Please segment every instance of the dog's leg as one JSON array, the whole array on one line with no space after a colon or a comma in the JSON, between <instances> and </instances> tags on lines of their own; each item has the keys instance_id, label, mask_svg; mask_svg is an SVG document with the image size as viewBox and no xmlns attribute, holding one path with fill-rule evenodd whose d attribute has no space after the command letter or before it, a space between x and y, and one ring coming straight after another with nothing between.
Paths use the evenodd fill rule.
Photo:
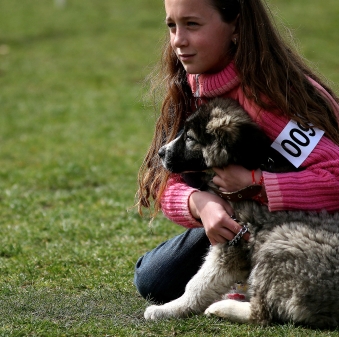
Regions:
<instances>
[{"instance_id":1,"label":"dog's leg","mask_svg":"<svg viewBox=\"0 0 339 337\"><path fill-rule=\"evenodd\" d=\"M232 253L233 261L227 266L227 259L229 255L222 245L213 246L213 247L207 256L205 261L198 273L190 280L186 287L185 292L180 298L160 306L153 305L147 308L144 315L145 319L156 319L176 317L185 317L193 313L201 313L212 303L216 300L220 299L223 294L226 293L235 282L246 280L248 272L247 268L234 268L235 265L239 266L239 262L234 260L234 257L238 258L238 256L242 257L240 252ZM230 249L241 249L240 247Z\"/></svg>"},{"instance_id":2,"label":"dog's leg","mask_svg":"<svg viewBox=\"0 0 339 337\"><path fill-rule=\"evenodd\" d=\"M235 300L227 299L214 303L205 310L205 315L209 316L213 315L224 318L232 322L243 323L247 323L250 321L251 311L251 306L250 302L240 302Z\"/></svg>"}]
</instances>

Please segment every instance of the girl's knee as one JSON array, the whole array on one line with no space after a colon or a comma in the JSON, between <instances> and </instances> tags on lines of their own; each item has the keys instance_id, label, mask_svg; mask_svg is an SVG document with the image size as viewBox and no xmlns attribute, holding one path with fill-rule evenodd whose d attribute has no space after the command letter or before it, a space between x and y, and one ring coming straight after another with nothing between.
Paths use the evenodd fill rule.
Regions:
<instances>
[{"instance_id":1,"label":"girl's knee","mask_svg":"<svg viewBox=\"0 0 339 337\"><path fill-rule=\"evenodd\" d=\"M142 297L153 302L158 303L165 303L170 301L180 296L183 292L183 287L173 287L173 283L170 277L166 274L165 270L162 271L149 265L143 261L144 257L138 259L136 264L134 278L134 284L137 290Z\"/></svg>"},{"instance_id":2,"label":"girl's knee","mask_svg":"<svg viewBox=\"0 0 339 337\"><path fill-rule=\"evenodd\" d=\"M138 260L135 267L134 280L134 284L142 297L147 298L150 290L149 287L149 273L145 271L145 270L144 266L142 262L143 260L143 256L138 259Z\"/></svg>"}]
</instances>

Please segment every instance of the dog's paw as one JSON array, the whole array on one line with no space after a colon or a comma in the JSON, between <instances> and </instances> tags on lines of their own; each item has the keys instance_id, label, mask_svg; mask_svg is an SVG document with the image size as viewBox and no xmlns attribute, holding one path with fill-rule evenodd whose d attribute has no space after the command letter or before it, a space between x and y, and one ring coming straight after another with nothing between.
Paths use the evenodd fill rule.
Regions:
<instances>
[{"instance_id":1,"label":"dog's paw","mask_svg":"<svg viewBox=\"0 0 339 337\"><path fill-rule=\"evenodd\" d=\"M249 302L241 302L233 300L225 300L216 302L207 308L204 313L208 316L212 316L212 315L227 319L233 322L245 323L249 322L250 316L251 311Z\"/></svg>"},{"instance_id":2,"label":"dog's paw","mask_svg":"<svg viewBox=\"0 0 339 337\"><path fill-rule=\"evenodd\" d=\"M218 301L209 306L205 311L204 314L208 316L216 316L220 317L227 318L225 314L231 309L226 301Z\"/></svg>"},{"instance_id":3,"label":"dog's paw","mask_svg":"<svg viewBox=\"0 0 339 337\"><path fill-rule=\"evenodd\" d=\"M144 318L147 320L155 320L169 318L170 316L167 310L163 308L163 306L152 305L152 306L147 307L144 313Z\"/></svg>"}]
</instances>

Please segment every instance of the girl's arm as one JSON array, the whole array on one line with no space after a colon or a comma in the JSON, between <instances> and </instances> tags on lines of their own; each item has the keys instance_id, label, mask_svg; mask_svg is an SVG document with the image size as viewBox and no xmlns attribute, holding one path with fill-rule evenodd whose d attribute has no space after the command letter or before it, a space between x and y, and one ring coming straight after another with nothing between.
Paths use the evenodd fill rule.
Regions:
<instances>
[{"instance_id":1,"label":"girl's arm","mask_svg":"<svg viewBox=\"0 0 339 337\"><path fill-rule=\"evenodd\" d=\"M191 194L198 191L197 189L188 186L183 180L179 174L172 174L169 179L165 190L163 193L161 200L161 208L164 215L170 220L184 227L189 228L193 228L202 227L201 222L194 218L190 211L188 202Z\"/></svg>"},{"instance_id":2,"label":"girl's arm","mask_svg":"<svg viewBox=\"0 0 339 337\"><path fill-rule=\"evenodd\" d=\"M324 136L318 145L304 163L304 171L293 173L285 173L277 174L264 172L264 183L269 203L268 204L271 211L282 210L307 210L320 211L325 209L330 212L339 211L339 147L334 144Z\"/></svg>"},{"instance_id":3,"label":"girl's arm","mask_svg":"<svg viewBox=\"0 0 339 337\"><path fill-rule=\"evenodd\" d=\"M301 165L302 171L298 172L284 173L275 173L263 172L265 190L268 200L268 206L271 211L286 210L307 210L320 211L325 209L330 212L339 211L339 147L327 138L324 135L311 153ZM264 112L261 118L263 130L269 134L270 138L274 140L284 128L288 122L286 119Z\"/></svg>"},{"instance_id":4,"label":"girl's arm","mask_svg":"<svg viewBox=\"0 0 339 337\"><path fill-rule=\"evenodd\" d=\"M301 165L302 171L298 172L282 173L275 173L263 172L263 183L270 211L287 210L301 210L320 211L325 209L330 212L339 211L339 146L330 141L327 137L323 136L317 145L308 157ZM263 130L273 142L286 126L289 120L279 114L261 110L251 101L246 98L242 92L238 93L236 98L253 119ZM334 100L330 100L329 95L325 90L312 80L312 82L316 87L332 104L339 118L339 106Z\"/></svg>"},{"instance_id":5,"label":"girl's arm","mask_svg":"<svg viewBox=\"0 0 339 337\"><path fill-rule=\"evenodd\" d=\"M223 243L228 240L232 240L237 233L241 230L241 226L231 218L233 211L231 207L226 201L211 193L197 190L188 186L179 175L173 174L170 178L161 200L162 211L167 218L174 222L187 228L204 227L207 235L212 245L219 243ZM246 233L244 237L247 240L250 236Z\"/></svg>"}]
</instances>

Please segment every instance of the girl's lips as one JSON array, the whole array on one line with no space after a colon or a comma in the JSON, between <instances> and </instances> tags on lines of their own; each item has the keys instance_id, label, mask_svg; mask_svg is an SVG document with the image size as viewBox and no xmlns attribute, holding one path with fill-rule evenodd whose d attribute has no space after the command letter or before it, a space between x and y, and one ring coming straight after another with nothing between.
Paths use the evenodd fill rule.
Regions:
<instances>
[{"instance_id":1,"label":"girl's lips","mask_svg":"<svg viewBox=\"0 0 339 337\"><path fill-rule=\"evenodd\" d=\"M179 54L179 58L183 61L191 59L194 55L195 54Z\"/></svg>"}]
</instances>

